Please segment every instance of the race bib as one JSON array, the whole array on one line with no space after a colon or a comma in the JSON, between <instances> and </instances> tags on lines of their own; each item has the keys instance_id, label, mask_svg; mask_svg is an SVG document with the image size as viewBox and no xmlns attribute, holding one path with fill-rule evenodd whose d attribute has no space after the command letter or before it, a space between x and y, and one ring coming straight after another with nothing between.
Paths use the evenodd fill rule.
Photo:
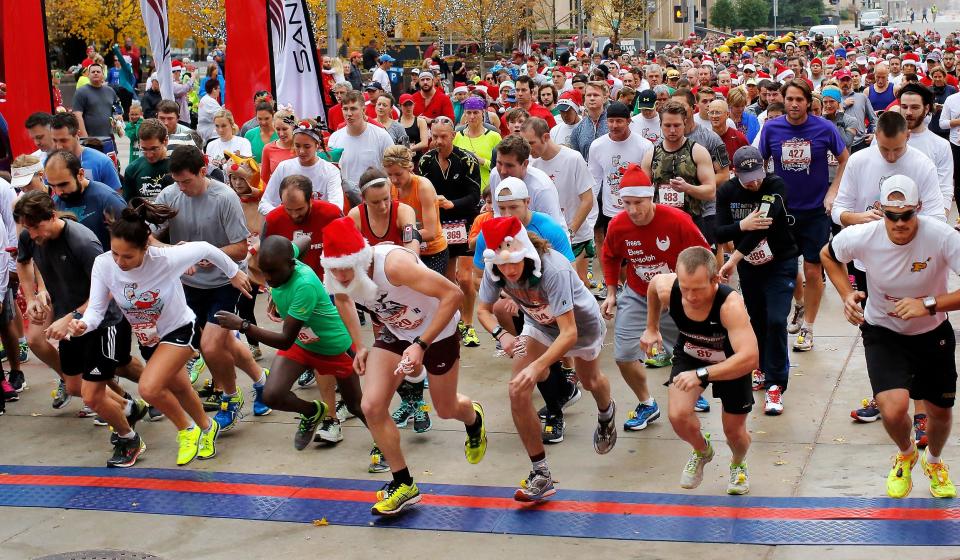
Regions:
<instances>
[{"instance_id":1,"label":"race bib","mask_svg":"<svg viewBox=\"0 0 960 560\"><path fill-rule=\"evenodd\" d=\"M811 144L809 140L793 138L793 139L786 141L782 144L781 164L784 170L797 171L804 171L808 170L812 160L811 153Z\"/></svg>"},{"instance_id":2,"label":"race bib","mask_svg":"<svg viewBox=\"0 0 960 560\"><path fill-rule=\"evenodd\" d=\"M450 222L442 224L442 228L448 244L464 244L468 243L468 234L466 228L465 221L460 221Z\"/></svg>"},{"instance_id":3,"label":"race bib","mask_svg":"<svg viewBox=\"0 0 960 560\"><path fill-rule=\"evenodd\" d=\"M319 336L309 327L302 327L297 336L297 340L304 344L311 344L319 342L320 340Z\"/></svg>"},{"instance_id":4,"label":"race bib","mask_svg":"<svg viewBox=\"0 0 960 560\"><path fill-rule=\"evenodd\" d=\"M638 277L644 282L648 283L658 274L667 274L671 272L668 266L664 263L658 263L660 264L646 266L640 265L635 266L635 271Z\"/></svg>"},{"instance_id":5,"label":"race bib","mask_svg":"<svg viewBox=\"0 0 960 560\"><path fill-rule=\"evenodd\" d=\"M764 238L756 247L752 252L744 257L744 260L753 265L762 265L770 262L773 258L773 254L766 238Z\"/></svg>"},{"instance_id":6,"label":"race bib","mask_svg":"<svg viewBox=\"0 0 960 560\"><path fill-rule=\"evenodd\" d=\"M660 185L658 190L659 194L658 203L677 208L683 208L685 197L685 193L674 189L667 185Z\"/></svg>"},{"instance_id":7,"label":"race bib","mask_svg":"<svg viewBox=\"0 0 960 560\"><path fill-rule=\"evenodd\" d=\"M726 359L726 355L724 351L696 345L688 341L683 344L683 351L690 356L700 361L714 364L722 362Z\"/></svg>"},{"instance_id":8,"label":"race bib","mask_svg":"<svg viewBox=\"0 0 960 560\"><path fill-rule=\"evenodd\" d=\"M293 240L295 243L299 241L304 241L304 240L308 242L312 241L312 237L309 232L305 232L301 230L294 231Z\"/></svg>"},{"instance_id":9,"label":"race bib","mask_svg":"<svg viewBox=\"0 0 960 560\"><path fill-rule=\"evenodd\" d=\"M533 308L524 306L524 309L530 317L540 324L545 325L552 325L555 321L555 316L549 311L549 307L545 305Z\"/></svg>"},{"instance_id":10,"label":"race bib","mask_svg":"<svg viewBox=\"0 0 960 560\"><path fill-rule=\"evenodd\" d=\"M157 345L160 341L156 322L150 321L151 322L131 324L132 333L136 336L139 345L146 347L152 347Z\"/></svg>"}]
</instances>

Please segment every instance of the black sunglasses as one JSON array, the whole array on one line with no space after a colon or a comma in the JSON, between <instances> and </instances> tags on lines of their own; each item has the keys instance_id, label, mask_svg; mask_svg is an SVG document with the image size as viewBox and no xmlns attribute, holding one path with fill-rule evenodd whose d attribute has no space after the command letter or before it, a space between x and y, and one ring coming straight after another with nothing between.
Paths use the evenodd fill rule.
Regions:
<instances>
[{"instance_id":1,"label":"black sunglasses","mask_svg":"<svg viewBox=\"0 0 960 560\"><path fill-rule=\"evenodd\" d=\"M884 210L883 213L886 218L894 222L900 221L907 222L911 220L917 212L916 210L908 210L900 213Z\"/></svg>"}]
</instances>

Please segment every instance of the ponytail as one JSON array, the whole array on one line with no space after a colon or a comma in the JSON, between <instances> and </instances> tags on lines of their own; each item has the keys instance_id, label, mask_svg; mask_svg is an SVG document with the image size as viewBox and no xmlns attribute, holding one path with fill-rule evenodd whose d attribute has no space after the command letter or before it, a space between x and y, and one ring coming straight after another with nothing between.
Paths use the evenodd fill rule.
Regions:
<instances>
[{"instance_id":1,"label":"ponytail","mask_svg":"<svg viewBox=\"0 0 960 560\"><path fill-rule=\"evenodd\" d=\"M151 232L150 224L157 226L162 225L177 215L177 210L165 205L152 203L141 198L133 198L121 212L119 217L108 217L111 238L122 239L142 249L147 246Z\"/></svg>"}]
</instances>

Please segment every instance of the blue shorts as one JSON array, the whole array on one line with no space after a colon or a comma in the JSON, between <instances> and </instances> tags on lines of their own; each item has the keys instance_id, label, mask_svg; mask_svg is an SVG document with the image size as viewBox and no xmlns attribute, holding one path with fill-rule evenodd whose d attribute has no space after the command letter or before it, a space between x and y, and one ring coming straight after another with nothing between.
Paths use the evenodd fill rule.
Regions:
<instances>
[{"instance_id":1,"label":"blue shorts","mask_svg":"<svg viewBox=\"0 0 960 560\"><path fill-rule=\"evenodd\" d=\"M801 252L805 262L820 264L820 252L830 239L832 220L822 207L817 209L791 212L795 220L791 228L791 232Z\"/></svg>"}]
</instances>

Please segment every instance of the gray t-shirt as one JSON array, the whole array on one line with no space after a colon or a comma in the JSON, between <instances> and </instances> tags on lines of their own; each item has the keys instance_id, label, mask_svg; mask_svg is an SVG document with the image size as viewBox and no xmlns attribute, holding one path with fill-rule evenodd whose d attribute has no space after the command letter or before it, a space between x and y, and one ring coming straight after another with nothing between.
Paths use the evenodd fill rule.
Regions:
<instances>
[{"instance_id":1,"label":"gray t-shirt","mask_svg":"<svg viewBox=\"0 0 960 560\"><path fill-rule=\"evenodd\" d=\"M184 241L205 241L221 248L247 239L249 233L239 197L233 190L218 181L210 180L207 189L199 196L188 196L180 191L179 186L174 184L164 188L156 198L155 203L168 205L178 210L178 214L171 220L169 242L175 244ZM226 275L214 266L199 266L193 275L182 275L182 281L186 286L205 289L220 287L230 283ZM246 270L245 260L237 263L242 270Z\"/></svg>"},{"instance_id":2,"label":"gray t-shirt","mask_svg":"<svg viewBox=\"0 0 960 560\"><path fill-rule=\"evenodd\" d=\"M686 136L693 141L705 147L710 154L712 161L723 169L730 168L729 155L726 146L721 138L713 130L698 124L691 133ZM716 214L716 203L714 199L709 201L704 201L702 207L702 216L712 216Z\"/></svg>"},{"instance_id":3,"label":"gray t-shirt","mask_svg":"<svg viewBox=\"0 0 960 560\"><path fill-rule=\"evenodd\" d=\"M94 261L104 251L96 235L89 229L76 221L65 219L65 226L59 237L40 244L33 241L26 230L21 231L18 242L18 262L26 263L32 260L41 274L53 305L54 319L58 319L75 310L86 302L89 296L91 273ZM115 302L111 301L101 327L113 326L121 320L122 316Z\"/></svg>"},{"instance_id":4,"label":"gray t-shirt","mask_svg":"<svg viewBox=\"0 0 960 560\"><path fill-rule=\"evenodd\" d=\"M492 304L498 300L501 290L516 302L525 317L525 322L554 340L561 333L555 318L573 309L578 336L575 348L595 346L603 331L602 319L597 301L585 287L567 258L555 250L549 249L542 255L542 274L540 282L533 286L505 281L502 289L488 272L484 272L479 293L480 302Z\"/></svg>"},{"instance_id":5,"label":"gray t-shirt","mask_svg":"<svg viewBox=\"0 0 960 560\"><path fill-rule=\"evenodd\" d=\"M113 115L114 104L119 102L116 92L109 85L104 85L98 88L88 85L82 87L75 92L73 103L73 111L82 112L84 124L88 136L108 137L112 135L110 120Z\"/></svg>"}]
</instances>

